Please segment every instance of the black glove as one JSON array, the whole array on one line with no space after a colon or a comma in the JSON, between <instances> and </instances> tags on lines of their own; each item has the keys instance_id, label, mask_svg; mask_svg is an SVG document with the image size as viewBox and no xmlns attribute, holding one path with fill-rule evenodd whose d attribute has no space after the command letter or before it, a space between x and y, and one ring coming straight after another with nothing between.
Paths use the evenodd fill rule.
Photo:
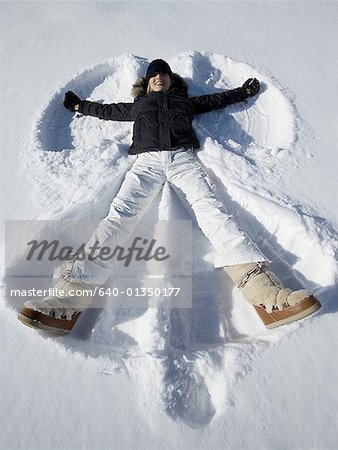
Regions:
<instances>
[{"instance_id":1,"label":"black glove","mask_svg":"<svg viewBox=\"0 0 338 450\"><path fill-rule=\"evenodd\" d=\"M75 105L80 104L81 100L76 94L71 91L67 91L65 94L65 98L63 104L65 108L71 111L75 111Z\"/></svg>"},{"instance_id":2,"label":"black glove","mask_svg":"<svg viewBox=\"0 0 338 450\"><path fill-rule=\"evenodd\" d=\"M250 78L241 86L246 89L246 92L249 97L256 95L259 91L260 89L260 85L259 81L255 78Z\"/></svg>"}]
</instances>

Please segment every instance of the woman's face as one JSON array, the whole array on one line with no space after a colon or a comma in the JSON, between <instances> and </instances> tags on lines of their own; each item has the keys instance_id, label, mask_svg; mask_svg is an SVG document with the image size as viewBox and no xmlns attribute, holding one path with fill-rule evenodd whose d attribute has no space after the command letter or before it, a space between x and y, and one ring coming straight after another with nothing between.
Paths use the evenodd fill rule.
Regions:
<instances>
[{"instance_id":1,"label":"woman's face","mask_svg":"<svg viewBox=\"0 0 338 450\"><path fill-rule=\"evenodd\" d=\"M148 92L167 92L171 84L171 80L169 75L167 74L158 73L156 76L151 77L148 82Z\"/></svg>"}]
</instances>

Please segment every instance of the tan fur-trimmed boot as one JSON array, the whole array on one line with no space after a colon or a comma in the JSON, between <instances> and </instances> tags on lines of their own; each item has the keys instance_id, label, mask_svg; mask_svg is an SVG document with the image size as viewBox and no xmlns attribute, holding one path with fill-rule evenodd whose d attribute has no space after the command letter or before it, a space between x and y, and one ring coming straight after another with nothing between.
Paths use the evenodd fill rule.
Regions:
<instances>
[{"instance_id":1,"label":"tan fur-trimmed boot","mask_svg":"<svg viewBox=\"0 0 338 450\"><path fill-rule=\"evenodd\" d=\"M41 330L49 331L56 334L63 335L69 333L74 326L82 311L88 308L95 293L95 286L70 278L70 274L77 255L69 255L63 265L55 271L54 282L52 289L53 295L42 299L25 301L23 308L18 315L18 319L25 325Z\"/></svg>"},{"instance_id":2,"label":"tan fur-trimmed boot","mask_svg":"<svg viewBox=\"0 0 338 450\"><path fill-rule=\"evenodd\" d=\"M241 291L245 299L253 306L266 327L270 329L304 318L320 309L321 305L319 301L305 289L294 291L288 288L284 288L283 284L273 272L269 271L265 263L252 263L229 266L225 267L226 272Z\"/></svg>"}]
</instances>

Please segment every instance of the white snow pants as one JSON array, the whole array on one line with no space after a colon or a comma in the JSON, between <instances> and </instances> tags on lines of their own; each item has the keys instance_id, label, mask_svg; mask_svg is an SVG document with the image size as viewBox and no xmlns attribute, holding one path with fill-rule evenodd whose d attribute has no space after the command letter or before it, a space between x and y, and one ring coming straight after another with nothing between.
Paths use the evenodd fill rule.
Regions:
<instances>
[{"instance_id":1,"label":"white snow pants","mask_svg":"<svg viewBox=\"0 0 338 450\"><path fill-rule=\"evenodd\" d=\"M167 181L176 192L192 209L198 225L215 249L215 267L220 267L260 261L267 261L268 259L239 227L230 215L226 213L224 205L218 198L209 176L196 158L193 149L182 148L177 150L169 151L148 152L138 155L131 168L127 173L118 193L113 200L107 217L100 222L86 246L87 249L98 242L101 247L109 245L110 248L124 243L134 230L137 223L149 208L157 195ZM76 260L71 273L71 277L92 283L103 284L109 277L113 268L112 260L102 261Z\"/></svg>"}]
</instances>

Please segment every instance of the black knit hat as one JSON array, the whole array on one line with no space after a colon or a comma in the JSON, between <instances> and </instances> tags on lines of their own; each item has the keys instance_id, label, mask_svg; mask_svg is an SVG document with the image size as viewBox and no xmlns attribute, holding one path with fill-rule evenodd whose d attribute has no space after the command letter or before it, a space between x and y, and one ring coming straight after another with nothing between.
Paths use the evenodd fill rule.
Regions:
<instances>
[{"instance_id":1,"label":"black knit hat","mask_svg":"<svg viewBox=\"0 0 338 450\"><path fill-rule=\"evenodd\" d=\"M172 72L170 67L168 63L165 61L161 59L154 59L149 65L147 69L146 76L147 80L159 73L168 74L171 78L172 76Z\"/></svg>"}]
</instances>

